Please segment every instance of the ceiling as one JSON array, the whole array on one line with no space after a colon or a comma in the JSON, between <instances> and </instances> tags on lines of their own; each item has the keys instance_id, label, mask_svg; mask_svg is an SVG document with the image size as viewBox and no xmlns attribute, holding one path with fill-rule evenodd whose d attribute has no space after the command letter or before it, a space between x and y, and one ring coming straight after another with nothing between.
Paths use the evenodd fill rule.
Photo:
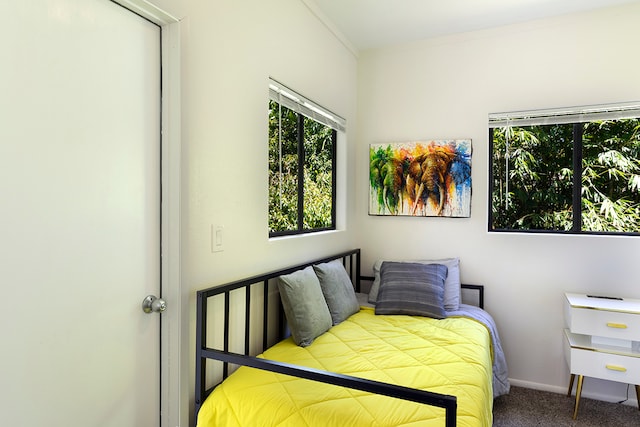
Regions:
<instances>
[{"instance_id":1,"label":"ceiling","mask_svg":"<svg viewBox=\"0 0 640 427\"><path fill-rule=\"evenodd\" d=\"M636 2L639 0L303 0L315 13L355 51L359 51L420 40L445 35L489 28L523 22L543 18Z\"/></svg>"}]
</instances>

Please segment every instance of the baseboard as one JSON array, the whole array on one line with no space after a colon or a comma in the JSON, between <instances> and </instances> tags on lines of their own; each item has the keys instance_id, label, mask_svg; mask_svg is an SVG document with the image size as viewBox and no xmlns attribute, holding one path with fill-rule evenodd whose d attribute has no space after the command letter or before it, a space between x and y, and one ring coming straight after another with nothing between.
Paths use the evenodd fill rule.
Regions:
<instances>
[{"instance_id":1,"label":"baseboard","mask_svg":"<svg viewBox=\"0 0 640 427\"><path fill-rule=\"evenodd\" d=\"M566 395L568 390L567 387L557 386L532 382L523 380L509 378L510 384L514 386L555 393ZM582 397L608 402L616 403L626 398L626 396L614 396L598 393L591 392L583 389ZM635 396L636 394L633 384L629 386L628 398L629 399L622 403L625 405L638 407L638 402ZM574 394L575 392L575 385L574 387Z\"/></svg>"},{"instance_id":2,"label":"baseboard","mask_svg":"<svg viewBox=\"0 0 640 427\"><path fill-rule=\"evenodd\" d=\"M509 378L510 384L514 386L519 387L527 388L537 390L550 392L562 394L567 394L567 387L554 386L546 384L532 382L528 381Z\"/></svg>"}]
</instances>

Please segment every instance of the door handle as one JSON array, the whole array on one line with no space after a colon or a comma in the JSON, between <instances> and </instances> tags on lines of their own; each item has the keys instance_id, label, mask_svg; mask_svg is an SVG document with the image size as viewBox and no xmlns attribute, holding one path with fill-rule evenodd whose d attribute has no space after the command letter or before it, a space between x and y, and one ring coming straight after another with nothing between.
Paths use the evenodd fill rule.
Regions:
<instances>
[{"instance_id":1,"label":"door handle","mask_svg":"<svg viewBox=\"0 0 640 427\"><path fill-rule=\"evenodd\" d=\"M163 299L159 298L154 295L149 295L144 298L142 304L142 308L144 312L148 314L154 312L160 313L166 310L167 304Z\"/></svg>"}]
</instances>

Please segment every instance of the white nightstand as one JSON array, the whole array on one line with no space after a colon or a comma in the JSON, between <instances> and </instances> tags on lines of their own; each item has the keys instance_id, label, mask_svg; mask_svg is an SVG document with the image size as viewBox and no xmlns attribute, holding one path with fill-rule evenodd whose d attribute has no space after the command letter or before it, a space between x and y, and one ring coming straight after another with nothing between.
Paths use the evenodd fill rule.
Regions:
<instances>
[{"instance_id":1,"label":"white nightstand","mask_svg":"<svg viewBox=\"0 0 640 427\"><path fill-rule=\"evenodd\" d=\"M571 375L568 396L571 396L575 376L578 375L578 380L573 418L576 420L584 376L626 383L635 385L637 398L640 405L640 300L632 299L613 299L590 297L584 294L565 293L565 330L564 351Z\"/></svg>"}]
</instances>

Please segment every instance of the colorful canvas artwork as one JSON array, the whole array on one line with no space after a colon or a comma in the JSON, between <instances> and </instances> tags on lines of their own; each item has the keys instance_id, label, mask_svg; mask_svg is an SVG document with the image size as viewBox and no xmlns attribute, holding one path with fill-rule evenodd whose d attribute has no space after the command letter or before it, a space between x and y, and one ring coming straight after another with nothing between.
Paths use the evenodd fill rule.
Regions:
<instances>
[{"instance_id":1,"label":"colorful canvas artwork","mask_svg":"<svg viewBox=\"0 0 640 427\"><path fill-rule=\"evenodd\" d=\"M458 140L438 140L398 143L372 144L369 151L370 169L370 198L369 215L379 215L431 216L450 217L469 217L471 206L471 161L472 147L470 138Z\"/></svg>"}]
</instances>

